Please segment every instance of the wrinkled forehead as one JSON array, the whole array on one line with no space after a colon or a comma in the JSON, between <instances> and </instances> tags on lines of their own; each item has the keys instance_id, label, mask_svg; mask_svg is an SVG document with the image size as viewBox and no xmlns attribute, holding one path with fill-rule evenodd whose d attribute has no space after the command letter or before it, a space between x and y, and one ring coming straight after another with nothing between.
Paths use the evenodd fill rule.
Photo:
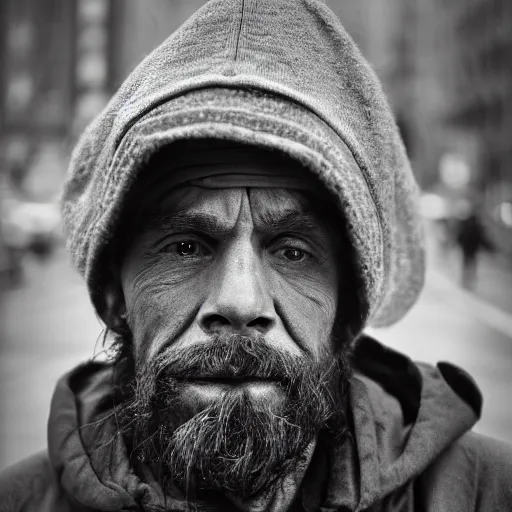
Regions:
<instances>
[{"instance_id":1,"label":"wrinkled forehead","mask_svg":"<svg viewBox=\"0 0 512 512\"><path fill-rule=\"evenodd\" d=\"M298 190L269 187L263 188L249 187L206 188L190 185L185 186L170 190L162 195L160 200L153 204L151 213L157 216L171 216L177 212L203 216L217 219L223 225L233 227L239 221L249 221L257 226L261 224L268 224L273 219L279 219L294 213L298 216L302 214L315 215L316 203L307 192Z\"/></svg>"},{"instance_id":2,"label":"wrinkled forehead","mask_svg":"<svg viewBox=\"0 0 512 512\"><path fill-rule=\"evenodd\" d=\"M249 200L251 213L254 218L274 212L312 212L326 201L327 192L318 179L298 162L279 153L246 146L207 142L194 145L179 153L162 154L150 167L148 174L140 186L137 196L136 215L145 217L162 213L171 214L177 211L200 212L231 219L239 210L245 194Z\"/></svg>"}]
</instances>

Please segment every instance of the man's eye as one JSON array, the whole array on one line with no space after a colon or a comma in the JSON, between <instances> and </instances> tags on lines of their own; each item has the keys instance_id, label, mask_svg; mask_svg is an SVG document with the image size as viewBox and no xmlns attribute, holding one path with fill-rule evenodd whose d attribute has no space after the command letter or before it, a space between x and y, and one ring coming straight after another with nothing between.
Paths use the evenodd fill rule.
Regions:
<instances>
[{"instance_id":1,"label":"man's eye","mask_svg":"<svg viewBox=\"0 0 512 512\"><path fill-rule=\"evenodd\" d=\"M194 257L201 256L205 255L207 251L204 246L199 243L195 241L180 241L168 245L164 247L163 251L169 253L174 254L180 257Z\"/></svg>"},{"instance_id":2,"label":"man's eye","mask_svg":"<svg viewBox=\"0 0 512 512\"><path fill-rule=\"evenodd\" d=\"M294 248L285 248L280 251L282 256L288 260L292 262L300 262L307 258L307 253L304 251L300 249Z\"/></svg>"}]
</instances>

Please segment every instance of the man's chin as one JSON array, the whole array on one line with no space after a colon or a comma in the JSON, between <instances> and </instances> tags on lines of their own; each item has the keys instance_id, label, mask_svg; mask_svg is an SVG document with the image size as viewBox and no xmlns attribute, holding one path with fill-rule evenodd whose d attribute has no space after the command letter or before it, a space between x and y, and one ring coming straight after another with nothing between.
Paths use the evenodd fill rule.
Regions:
<instances>
[{"instance_id":1,"label":"man's chin","mask_svg":"<svg viewBox=\"0 0 512 512\"><path fill-rule=\"evenodd\" d=\"M301 418L290 414L285 392L276 382L246 381L234 385L223 383L187 383L180 393L180 403L193 415L173 430L172 425L168 425L169 436L161 446L160 459L165 465L168 473L179 487L187 492L193 487L197 489L222 491L244 498L252 496L267 488L274 481L290 469L317 433L317 426L310 422L301 425Z\"/></svg>"}]
</instances>

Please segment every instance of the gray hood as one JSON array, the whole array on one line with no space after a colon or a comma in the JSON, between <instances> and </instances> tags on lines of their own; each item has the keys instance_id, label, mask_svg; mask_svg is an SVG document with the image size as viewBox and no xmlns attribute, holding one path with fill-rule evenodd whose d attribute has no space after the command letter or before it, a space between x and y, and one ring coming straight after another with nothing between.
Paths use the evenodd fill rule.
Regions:
<instances>
[{"instance_id":1,"label":"gray hood","mask_svg":"<svg viewBox=\"0 0 512 512\"><path fill-rule=\"evenodd\" d=\"M401 318L416 300L423 284L424 260L422 232L417 213L418 192L398 130L378 80L334 14L319 0L211 0L151 54L134 70L103 112L87 129L74 151L62 200L67 241L74 263L85 278L94 304L101 312L103 264L128 192L140 171L151 172L144 164L152 154L163 146L184 138L220 138L277 149L301 162L320 178L337 202L353 247L361 283L361 300L365 307L363 322L375 326L391 324Z\"/></svg>"}]
</instances>

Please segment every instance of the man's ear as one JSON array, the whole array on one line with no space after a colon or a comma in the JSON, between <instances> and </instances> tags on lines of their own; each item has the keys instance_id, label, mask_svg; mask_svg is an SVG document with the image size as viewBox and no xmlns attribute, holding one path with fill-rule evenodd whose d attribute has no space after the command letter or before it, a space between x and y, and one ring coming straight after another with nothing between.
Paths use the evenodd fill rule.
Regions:
<instances>
[{"instance_id":1,"label":"man's ear","mask_svg":"<svg viewBox=\"0 0 512 512\"><path fill-rule=\"evenodd\" d=\"M103 310L99 313L102 319L108 328L119 334L122 334L126 332L127 325L126 316L126 305L123 290L119 278L110 273L102 291L103 293Z\"/></svg>"}]
</instances>

